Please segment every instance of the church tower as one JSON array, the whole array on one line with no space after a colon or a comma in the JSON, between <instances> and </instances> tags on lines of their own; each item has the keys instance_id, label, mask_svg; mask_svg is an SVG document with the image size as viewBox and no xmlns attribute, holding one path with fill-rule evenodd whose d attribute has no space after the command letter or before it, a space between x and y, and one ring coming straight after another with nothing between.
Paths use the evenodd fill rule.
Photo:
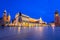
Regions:
<instances>
[{"instance_id":1,"label":"church tower","mask_svg":"<svg viewBox=\"0 0 60 40\"><path fill-rule=\"evenodd\" d=\"M3 20L6 24L7 18L7 14L6 10L4 10L3 16Z\"/></svg>"}]
</instances>

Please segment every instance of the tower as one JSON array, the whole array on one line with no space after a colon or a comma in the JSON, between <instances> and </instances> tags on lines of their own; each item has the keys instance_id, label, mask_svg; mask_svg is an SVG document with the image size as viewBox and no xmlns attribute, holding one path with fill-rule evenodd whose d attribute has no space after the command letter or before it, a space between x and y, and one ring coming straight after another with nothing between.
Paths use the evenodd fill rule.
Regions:
<instances>
[{"instance_id":1,"label":"tower","mask_svg":"<svg viewBox=\"0 0 60 40\"><path fill-rule=\"evenodd\" d=\"M59 26L59 15L57 9L55 12L55 26Z\"/></svg>"},{"instance_id":2,"label":"tower","mask_svg":"<svg viewBox=\"0 0 60 40\"><path fill-rule=\"evenodd\" d=\"M59 16L59 27L60 25L60 14Z\"/></svg>"},{"instance_id":3,"label":"tower","mask_svg":"<svg viewBox=\"0 0 60 40\"><path fill-rule=\"evenodd\" d=\"M20 11L19 14L19 22L22 23L22 15Z\"/></svg>"},{"instance_id":4,"label":"tower","mask_svg":"<svg viewBox=\"0 0 60 40\"><path fill-rule=\"evenodd\" d=\"M3 16L3 20L6 24L7 17L7 13L6 10L4 10Z\"/></svg>"}]
</instances>

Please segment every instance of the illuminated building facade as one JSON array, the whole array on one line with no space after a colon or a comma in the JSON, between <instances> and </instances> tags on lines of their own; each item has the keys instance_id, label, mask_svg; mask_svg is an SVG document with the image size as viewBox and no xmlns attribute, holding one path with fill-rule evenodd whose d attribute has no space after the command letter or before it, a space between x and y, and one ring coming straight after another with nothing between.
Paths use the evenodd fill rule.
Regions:
<instances>
[{"instance_id":1,"label":"illuminated building facade","mask_svg":"<svg viewBox=\"0 0 60 40\"><path fill-rule=\"evenodd\" d=\"M10 23L10 15L7 15L6 9L5 11L4 9L3 18L4 24Z\"/></svg>"},{"instance_id":2,"label":"illuminated building facade","mask_svg":"<svg viewBox=\"0 0 60 40\"><path fill-rule=\"evenodd\" d=\"M4 10L3 17L4 23L6 23L7 19L7 14L6 10Z\"/></svg>"},{"instance_id":3,"label":"illuminated building facade","mask_svg":"<svg viewBox=\"0 0 60 40\"><path fill-rule=\"evenodd\" d=\"M27 27L31 26L32 27L37 26L41 26L39 25L45 23L42 19L41 17L39 20L35 19L23 14L20 12L17 13L13 21L13 22L10 23L10 19L11 19L10 15L7 16L7 13L5 9L4 13L3 18L5 24L7 24L6 27L7 25L12 26L22 26Z\"/></svg>"},{"instance_id":4,"label":"illuminated building facade","mask_svg":"<svg viewBox=\"0 0 60 40\"><path fill-rule=\"evenodd\" d=\"M22 22L23 26L29 26L29 16L22 14Z\"/></svg>"}]
</instances>

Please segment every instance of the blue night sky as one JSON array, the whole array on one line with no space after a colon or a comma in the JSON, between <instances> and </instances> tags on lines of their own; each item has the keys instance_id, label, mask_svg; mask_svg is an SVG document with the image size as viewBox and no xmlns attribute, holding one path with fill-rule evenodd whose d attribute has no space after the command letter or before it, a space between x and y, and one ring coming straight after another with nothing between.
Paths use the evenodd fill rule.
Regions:
<instances>
[{"instance_id":1,"label":"blue night sky","mask_svg":"<svg viewBox=\"0 0 60 40\"><path fill-rule=\"evenodd\" d=\"M21 12L33 18L39 19L38 18L42 17L43 20L47 22L55 21L54 20L54 14L55 10L56 10L60 11L60 1L58 0L0 0L0 17L4 16L3 15L3 12L6 8L7 12L8 15L8 12L11 16L11 18L12 20L17 12Z\"/></svg>"}]
</instances>

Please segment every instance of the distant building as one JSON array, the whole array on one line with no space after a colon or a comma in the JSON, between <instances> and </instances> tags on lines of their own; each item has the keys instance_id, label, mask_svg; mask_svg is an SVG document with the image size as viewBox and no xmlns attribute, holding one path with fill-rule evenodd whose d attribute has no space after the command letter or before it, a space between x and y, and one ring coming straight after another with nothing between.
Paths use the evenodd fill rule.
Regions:
<instances>
[{"instance_id":1,"label":"distant building","mask_svg":"<svg viewBox=\"0 0 60 40\"><path fill-rule=\"evenodd\" d=\"M55 17L54 15L55 19L55 26L59 26L59 15L57 10L55 13Z\"/></svg>"},{"instance_id":2,"label":"distant building","mask_svg":"<svg viewBox=\"0 0 60 40\"><path fill-rule=\"evenodd\" d=\"M12 21L10 24L10 22L11 16L9 14L8 16L6 10L4 10L3 19L3 21L4 25L17 26L28 26L26 27L31 26L41 26L39 25L43 26L46 25L46 22L43 21L41 17L39 20L38 20L30 17L21 13L22 12L17 13L15 17Z\"/></svg>"},{"instance_id":3,"label":"distant building","mask_svg":"<svg viewBox=\"0 0 60 40\"><path fill-rule=\"evenodd\" d=\"M3 16L3 20L4 24L6 24L10 23L10 18L11 18L9 14L8 16L6 10L4 10Z\"/></svg>"},{"instance_id":4,"label":"distant building","mask_svg":"<svg viewBox=\"0 0 60 40\"><path fill-rule=\"evenodd\" d=\"M6 10L4 10L3 17L4 23L6 23L7 19L7 14Z\"/></svg>"}]
</instances>

